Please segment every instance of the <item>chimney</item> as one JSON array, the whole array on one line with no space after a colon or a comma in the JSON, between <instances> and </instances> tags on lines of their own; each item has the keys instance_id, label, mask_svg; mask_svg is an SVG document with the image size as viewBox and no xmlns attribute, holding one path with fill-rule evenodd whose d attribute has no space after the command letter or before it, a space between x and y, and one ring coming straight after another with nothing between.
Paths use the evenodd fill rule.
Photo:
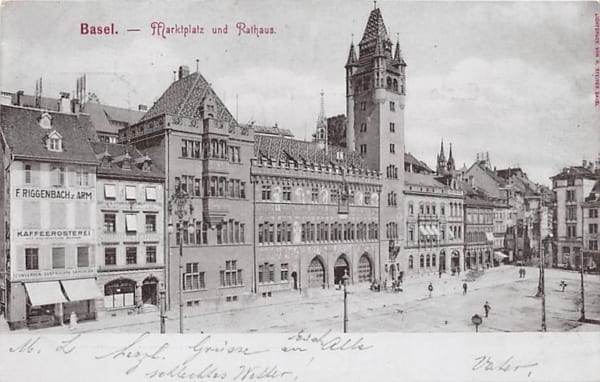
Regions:
<instances>
[{"instance_id":1,"label":"chimney","mask_svg":"<svg viewBox=\"0 0 600 382\"><path fill-rule=\"evenodd\" d=\"M190 67L183 65L179 67L178 78L179 79L181 79L189 75L189 68Z\"/></svg>"},{"instance_id":2,"label":"chimney","mask_svg":"<svg viewBox=\"0 0 600 382\"><path fill-rule=\"evenodd\" d=\"M23 106L23 101L24 91L22 90L18 90L16 94L16 105L19 106Z\"/></svg>"},{"instance_id":3,"label":"chimney","mask_svg":"<svg viewBox=\"0 0 600 382\"><path fill-rule=\"evenodd\" d=\"M66 92L60 92L59 111L59 112L64 113L69 113L71 105L69 100L70 94Z\"/></svg>"},{"instance_id":4,"label":"chimney","mask_svg":"<svg viewBox=\"0 0 600 382\"><path fill-rule=\"evenodd\" d=\"M148 109L147 105L141 104L139 104L138 107L138 111L147 111Z\"/></svg>"},{"instance_id":5,"label":"chimney","mask_svg":"<svg viewBox=\"0 0 600 382\"><path fill-rule=\"evenodd\" d=\"M74 99L72 100L71 101L71 113L79 115L81 107L80 103L78 99Z\"/></svg>"}]
</instances>

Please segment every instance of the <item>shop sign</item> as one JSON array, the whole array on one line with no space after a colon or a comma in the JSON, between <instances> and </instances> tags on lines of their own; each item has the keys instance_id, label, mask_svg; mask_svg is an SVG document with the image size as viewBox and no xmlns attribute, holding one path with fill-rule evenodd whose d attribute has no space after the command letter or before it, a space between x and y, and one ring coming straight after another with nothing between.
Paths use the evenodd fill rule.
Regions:
<instances>
[{"instance_id":1,"label":"shop sign","mask_svg":"<svg viewBox=\"0 0 600 382\"><path fill-rule=\"evenodd\" d=\"M30 281L53 280L67 279L77 277L94 277L96 273L96 268L90 267L84 268L59 269L37 270L13 271L11 275L11 281Z\"/></svg>"},{"instance_id":2,"label":"shop sign","mask_svg":"<svg viewBox=\"0 0 600 382\"><path fill-rule=\"evenodd\" d=\"M38 199L61 200L90 201L94 200L94 191L79 191L56 188L51 189L35 188L21 188L19 187L14 189L14 197L21 199Z\"/></svg>"},{"instance_id":3,"label":"shop sign","mask_svg":"<svg viewBox=\"0 0 600 382\"><path fill-rule=\"evenodd\" d=\"M46 240L61 239L74 240L90 238L92 234L92 230L88 229L64 229L60 230L17 230L15 233L15 239L22 240Z\"/></svg>"}]
</instances>

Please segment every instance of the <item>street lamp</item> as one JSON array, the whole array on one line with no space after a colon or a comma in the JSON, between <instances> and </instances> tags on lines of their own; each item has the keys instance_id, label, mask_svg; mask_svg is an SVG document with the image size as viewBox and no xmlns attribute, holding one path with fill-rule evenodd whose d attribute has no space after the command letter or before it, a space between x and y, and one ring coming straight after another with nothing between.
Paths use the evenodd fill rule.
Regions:
<instances>
[{"instance_id":1,"label":"street lamp","mask_svg":"<svg viewBox=\"0 0 600 382\"><path fill-rule=\"evenodd\" d=\"M544 240L543 249L541 244L540 247L540 279L538 289L538 297L541 296L542 298L542 317L541 328L544 333L547 329L546 322L546 311L545 288L545 256L546 248L550 240L554 236L550 232Z\"/></svg>"},{"instance_id":2,"label":"street lamp","mask_svg":"<svg viewBox=\"0 0 600 382\"><path fill-rule=\"evenodd\" d=\"M348 321L347 310L347 291L346 286L348 279L347 269L346 268L344 276L342 278L343 284L344 302L344 306L343 327L343 332L347 334L347 325Z\"/></svg>"},{"instance_id":3,"label":"street lamp","mask_svg":"<svg viewBox=\"0 0 600 382\"><path fill-rule=\"evenodd\" d=\"M585 313L584 291L584 254L583 250L580 249L580 276L581 282L580 280L581 288L581 315L579 321L580 322L586 322Z\"/></svg>"},{"instance_id":4,"label":"street lamp","mask_svg":"<svg viewBox=\"0 0 600 382\"><path fill-rule=\"evenodd\" d=\"M165 322L166 316L166 291L164 287L164 284L161 284L161 287L159 292L160 306L160 333L163 334L166 332Z\"/></svg>"},{"instance_id":5,"label":"street lamp","mask_svg":"<svg viewBox=\"0 0 600 382\"><path fill-rule=\"evenodd\" d=\"M178 218L177 233L179 237L179 257L178 262L179 268L178 277L179 317L179 333L183 333L183 296L182 292L183 284L183 266L182 262L183 252L183 235L188 233L183 226L184 221L183 219L188 213L187 209L189 209L189 215L191 216L193 209L189 196L186 192L179 190L178 189L169 202L169 211L175 214ZM173 233L173 223L169 219L168 229L169 233ZM194 230L194 226L188 223L188 230L191 235Z\"/></svg>"}]
</instances>

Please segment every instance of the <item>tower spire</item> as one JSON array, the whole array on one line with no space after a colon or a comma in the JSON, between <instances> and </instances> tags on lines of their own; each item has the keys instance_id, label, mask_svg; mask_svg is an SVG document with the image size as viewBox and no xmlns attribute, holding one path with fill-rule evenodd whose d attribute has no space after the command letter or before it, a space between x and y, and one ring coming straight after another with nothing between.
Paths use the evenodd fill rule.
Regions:
<instances>
[{"instance_id":1,"label":"tower spire","mask_svg":"<svg viewBox=\"0 0 600 382\"><path fill-rule=\"evenodd\" d=\"M327 139L328 141L327 132L327 122L325 117L324 102L324 92L325 91L321 90L320 95L320 109L317 121L315 140L318 144L320 148L327 150Z\"/></svg>"},{"instance_id":2,"label":"tower spire","mask_svg":"<svg viewBox=\"0 0 600 382\"><path fill-rule=\"evenodd\" d=\"M450 171L454 171L455 169L455 164L452 152L452 143L450 143L449 153L449 157L447 163L447 170Z\"/></svg>"}]
</instances>

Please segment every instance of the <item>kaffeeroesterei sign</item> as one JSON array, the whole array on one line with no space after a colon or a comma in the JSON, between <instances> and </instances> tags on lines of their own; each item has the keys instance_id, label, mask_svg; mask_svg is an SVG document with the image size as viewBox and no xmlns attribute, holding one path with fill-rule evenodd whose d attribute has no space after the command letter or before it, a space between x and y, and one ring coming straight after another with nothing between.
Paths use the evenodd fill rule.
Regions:
<instances>
[{"instance_id":1,"label":"kaffeeroesterei sign","mask_svg":"<svg viewBox=\"0 0 600 382\"><path fill-rule=\"evenodd\" d=\"M24 199L41 199L64 200L94 201L94 191L77 191L65 189L54 189L32 188L15 188L14 191L15 192L14 197Z\"/></svg>"},{"instance_id":2,"label":"kaffeeroesterei sign","mask_svg":"<svg viewBox=\"0 0 600 382\"><path fill-rule=\"evenodd\" d=\"M92 231L89 229L75 229L73 230L65 229L63 230L18 230L14 233L17 239L82 239L86 238L91 237Z\"/></svg>"}]
</instances>

